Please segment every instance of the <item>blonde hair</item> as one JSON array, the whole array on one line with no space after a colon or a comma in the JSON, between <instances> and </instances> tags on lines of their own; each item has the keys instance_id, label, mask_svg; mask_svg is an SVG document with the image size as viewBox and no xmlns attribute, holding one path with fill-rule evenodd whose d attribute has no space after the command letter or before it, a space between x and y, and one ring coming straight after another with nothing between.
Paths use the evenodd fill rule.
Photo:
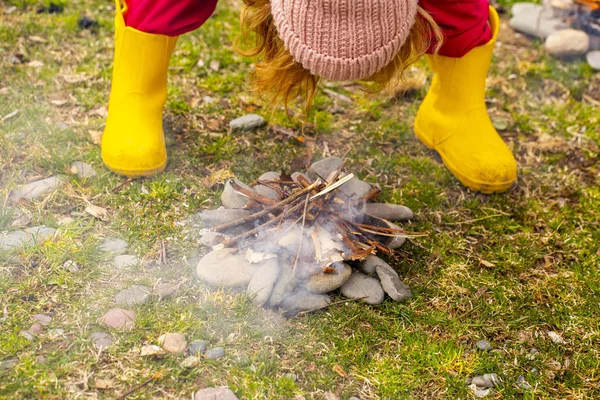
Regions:
<instances>
[{"instance_id":1,"label":"blonde hair","mask_svg":"<svg viewBox=\"0 0 600 400\"><path fill-rule=\"evenodd\" d=\"M290 102L298 98L304 102L306 115L312 104L321 78L311 73L295 60L285 47L283 41L279 36L271 12L270 0L244 0L245 6L241 15L241 32L235 42L236 51L242 55L260 58L251 76L254 91L272 106L282 103L287 110ZM436 43L434 52L438 51L444 40L441 31L431 16L418 5L418 14L405 43L391 62L375 74L362 81L374 83L375 90L379 90L387 86L396 84L401 81L403 72L426 53L432 43Z\"/></svg>"}]
</instances>

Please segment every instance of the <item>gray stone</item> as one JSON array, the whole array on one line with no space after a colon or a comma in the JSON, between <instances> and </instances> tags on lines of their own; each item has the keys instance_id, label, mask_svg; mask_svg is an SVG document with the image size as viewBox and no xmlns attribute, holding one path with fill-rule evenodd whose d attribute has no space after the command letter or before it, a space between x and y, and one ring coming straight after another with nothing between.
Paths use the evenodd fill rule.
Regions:
<instances>
[{"instance_id":1,"label":"gray stone","mask_svg":"<svg viewBox=\"0 0 600 400\"><path fill-rule=\"evenodd\" d=\"M189 369L196 367L200 365L200 361L198 357L192 355L187 357L182 361L180 365L184 368Z\"/></svg>"},{"instance_id":2,"label":"gray stone","mask_svg":"<svg viewBox=\"0 0 600 400\"><path fill-rule=\"evenodd\" d=\"M24 213L19 212L15 215L16 219L14 219L11 223L11 227L24 227L30 224L32 220L30 216Z\"/></svg>"},{"instance_id":3,"label":"gray stone","mask_svg":"<svg viewBox=\"0 0 600 400\"><path fill-rule=\"evenodd\" d=\"M197 214L200 219L200 223L203 228L210 228L237 220L248 216L252 214L252 212L246 210L236 209L232 209L221 208L214 210L205 210Z\"/></svg>"},{"instance_id":4,"label":"gray stone","mask_svg":"<svg viewBox=\"0 0 600 400\"><path fill-rule=\"evenodd\" d=\"M524 390L531 390L532 388L532 387L526 380L524 376L519 376L517 380L517 386L520 388Z\"/></svg>"},{"instance_id":5,"label":"gray stone","mask_svg":"<svg viewBox=\"0 0 600 400\"><path fill-rule=\"evenodd\" d=\"M263 117L256 114L249 114L235 119L230 122L230 128L233 130L241 130L248 131L256 129L264 125L266 120Z\"/></svg>"},{"instance_id":6,"label":"gray stone","mask_svg":"<svg viewBox=\"0 0 600 400\"><path fill-rule=\"evenodd\" d=\"M78 263L72 260L67 260L62 266L70 272L73 273L79 272L79 267Z\"/></svg>"},{"instance_id":7,"label":"gray stone","mask_svg":"<svg viewBox=\"0 0 600 400\"><path fill-rule=\"evenodd\" d=\"M393 250L400 248L405 242L406 241L406 237L402 235L397 235L399 236L391 237L387 237L384 243L386 246ZM395 224L391 222L387 221L383 220L389 228L397 229L398 230L402 230L402 228Z\"/></svg>"},{"instance_id":8,"label":"gray stone","mask_svg":"<svg viewBox=\"0 0 600 400\"><path fill-rule=\"evenodd\" d=\"M134 305L145 304L148 300L150 298L151 290L150 288L144 286L140 286L136 285L131 287L132 288L125 289L118 293L115 298L114 301L117 305L130 307Z\"/></svg>"},{"instance_id":9,"label":"gray stone","mask_svg":"<svg viewBox=\"0 0 600 400\"><path fill-rule=\"evenodd\" d=\"M247 288L247 292L252 298L252 302L257 305L263 305L268 301L274 286L279 276L279 270L280 272L279 264L277 259L269 259L262 265L259 268L250 281Z\"/></svg>"},{"instance_id":10,"label":"gray stone","mask_svg":"<svg viewBox=\"0 0 600 400\"><path fill-rule=\"evenodd\" d=\"M385 219L391 221L407 221L413 218L414 214L412 210L407 207L401 205L381 203L365 203L364 213L371 216Z\"/></svg>"},{"instance_id":11,"label":"gray stone","mask_svg":"<svg viewBox=\"0 0 600 400\"><path fill-rule=\"evenodd\" d=\"M205 352L205 356L207 359L214 360L220 359L225 357L225 351L223 347L217 347L210 349Z\"/></svg>"},{"instance_id":12,"label":"gray stone","mask_svg":"<svg viewBox=\"0 0 600 400\"><path fill-rule=\"evenodd\" d=\"M374 255L369 255L365 260L358 264L357 269L367 275L372 275L376 273L376 265L388 265L385 261L379 257Z\"/></svg>"},{"instance_id":13,"label":"gray stone","mask_svg":"<svg viewBox=\"0 0 600 400\"><path fill-rule=\"evenodd\" d=\"M98 247L100 251L108 253L119 254L126 250L128 246L127 242L122 239L118 238L107 238L101 242Z\"/></svg>"},{"instance_id":14,"label":"gray stone","mask_svg":"<svg viewBox=\"0 0 600 400\"><path fill-rule=\"evenodd\" d=\"M237 356L233 359L234 363L240 366L245 367L249 365L250 365L251 362L248 356L243 354Z\"/></svg>"},{"instance_id":15,"label":"gray stone","mask_svg":"<svg viewBox=\"0 0 600 400\"><path fill-rule=\"evenodd\" d=\"M187 342L184 335L180 333L166 333L159 337L158 342L161 346L165 352L173 354L183 354L187 347Z\"/></svg>"},{"instance_id":16,"label":"gray stone","mask_svg":"<svg viewBox=\"0 0 600 400\"><path fill-rule=\"evenodd\" d=\"M43 330L43 326L38 322L37 322L33 324L32 325L29 330L31 332L35 335L40 334Z\"/></svg>"},{"instance_id":17,"label":"gray stone","mask_svg":"<svg viewBox=\"0 0 600 400\"><path fill-rule=\"evenodd\" d=\"M36 226L29 228L25 229L25 232L33 237L34 241L39 244L55 235L56 229L44 226Z\"/></svg>"},{"instance_id":18,"label":"gray stone","mask_svg":"<svg viewBox=\"0 0 600 400\"><path fill-rule=\"evenodd\" d=\"M91 334L89 338L92 342L95 347L99 349L103 349L108 347L112 345L114 342L110 334L106 332L95 332Z\"/></svg>"},{"instance_id":19,"label":"gray stone","mask_svg":"<svg viewBox=\"0 0 600 400\"><path fill-rule=\"evenodd\" d=\"M77 161L70 164L70 172L82 178L92 178L97 176L97 173L92 166L84 162L80 161Z\"/></svg>"},{"instance_id":20,"label":"gray stone","mask_svg":"<svg viewBox=\"0 0 600 400\"><path fill-rule=\"evenodd\" d=\"M26 339L30 341L34 340L35 336L35 334L30 330L24 330L20 332L20 335L24 337Z\"/></svg>"},{"instance_id":21,"label":"gray stone","mask_svg":"<svg viewBox=\"0 0 600 400\"><path fill-rule=\"evenodd\" d=\"M258 184L253 187L254 191L259 194L277 201L282 200L279 194L276 190L264 185ZM256 181L272 181L279 180L281 174L273 171L269 171L261 175Z\"/></svg>"},{"instance_id":22,"label":"gray stone","mask_svg":"<svg viewBox=\"0 0 600 400\"><path fill-rule=\"evenodd\" d=\"M519 32L544 39L550 35L560 30L569 27L562 19L554 17L552 10L537 4L529 3L514 3L512 10L513 17L509 20L509 26Z\"/></svg>"},{"instance_id":23,"label":"gray stone","mask_svg":"<svg viewBox=\"0 0 600 400\"><path fill-rule=\"evenodd\" d=\"M100 318L100 322L111 328L120 329L129 329L133 327L135 318L135 312L118 308L111 309Z\"/></svg>"},{"instance_id":24,"label":"gray stone","mask_svg":"<svg viewBox=\"0 0 600 400\"><path fill-rule=\"evenodd\" d=\"M378 264L376 267L376 272L380 280L383 289L394 301L402 301L412 297L412 293L408 286L401 281L396 271L386 263L384 264Z\"/></svg>"},{"instance_id":25,"label":"gray stone","mask_svg":"<svg viewBox=\"0 0 600 400\"><path fill-rule=\"evenodd\" d=\"M207 231L202 236L200 240L200 242L204 245L208 247L212 247L222 243L230 238L230 236L219 232Z\"/></svg>"},{"instance_id":26,"label":"gray stone","mask_svg":"<svg viewBox=\"0 0 600 400\"><path fill-rule=\"evenodd\" d=\"M12 191L9 197L9 201L15 203L23 199L28 200L35 200L40 198L44 195L62 186L64 183L60 178L53 176L52 177L32 182L22 186L17 189Z\"/></svg>"},{"instance_id":27,"label":"gray stone","mask_svg":"<svg viewBox=\"0 0 600 400\"><path fill-rule=\"evenodd\" d=\"M501 382L497 374L493 373L491 374L486 374L479 376L472 377L471 384L478 386L476 387L485 388L492 388L496 386L497 384Z\"/></svg>"},{"instance_id":28,"label":"gray stone","mask_svg":"<svg viewBox=\"0 0 600 400\"><path fill-rule=\"evenodd\" d=\"M45 326L49 325L51 323L52 319L52 317L42 314L35 314L33 317L34 320Z\"/></svg>"},{"instance_id":29,"label":"gray stone","mask_svg":"<svg viewBox=\"0 0 600 400\"><path fill-rule=\"evenodd\" d=\"M268 304L272 306L276 306L280 304L289 294L293 292L296 286L296 281L294 277L291 265L280 265L280 272L279 277L273 288L273 289L269 298Z\"/></svg>"},{"instance_id":30,"label":"gray stone","mask_svg":"<svg viewBox=\"0 0 600 400\"><path fill-rule=\"evenodd\" d=\"M113 260L113 266L119 270L125 268L131 267L140 264L140 260L134 255L133 255L123 254L125 255L120 255L116 256Z\"/></svg>"},{"instance_id":31,"label":"gray stone","mask_svg":"<svg viewBox=\"0 0 600 400\"><path fill-rule=\"evenodd\" d=\"M476 342L476 346L478 350L483 351L488 351L492 349L492 345L486 340L479 340Z\"/></svg>"},{"instance_id":32,"label":"gray stone","mask_svg":"<svg viewBox=\"0 0 600 400\"><path fill-rule=\"evenodd\" d=\"M37 226L23 230L0 233L0 250L7 251L20 249L29 246L42 243L51 237L56 233L56 229L43 226Z\"/></svg>"},{"instance_id":33,"label":"gray stone","mask_svg":"<svg viewBox=\"0 0 600 400\"><path fill-rule=\"evenodd\" d=\"M346 297L352 299L365 298L361 300L372 305L383 303L385 295L382 286L378 280L367 276L357 271L353 271L350 278L341 288L341 293Z\"/></svg>"},{"instance_id":34,"label":"gray stone","mask_svg":"<svg viewBox=\"0 0 600 400\"><path fill-rule=\"evenodd\" d=\"M231 185L231 181L233 181L242 187L250 191L254 191L249 186L240 181L236 179L232 179L227 182L222 193L221 198L221 202L224 207L230 209L241 209L247 205L249 201L249 198L237 192Z\"/></svg>"},{"instance_id":35,"label":"gray stone","mask_svg":"<svg viewBox=\"0 0 600 400\"><path fill-rule=\"evenodd\" d=\"M17 365L18 361L15 359L7 359L9 360L0 361L0 370L12 369L13 367Z\"/></svg>"},{"instance_id":36,"label":"gray stone","mask_svg":"<svg viewBox=\"0 0 600 400\"><path fill-rule=\"evenodd\" d=\"M189 345L187 349L188 353L191 355L202 354L206 352L207 346L206 342L199 340L193 340Z\"/></svg>"},{"instance_id":37,"label":"gray stone","mask_svg":"<svg viewBox=\"0 0 600 400\"><path fill-rule=\"evenodd\" d=\"M154 357L159 357L165 354L165 352L160 346L154 345L144 345L140 350L140 354L141 356Z\"/></svg>"},{"instance_id":38,"label":"gray stone","mask_svg":"<svg viewBox=\"0 0 600 400\"><path fill-rule=\"evenodd\" d=\"M591 51L587 53L586 58L587 61L590 66L595 70L600 70L600 50L595 50L597 51Z\"/></svg>"},{"instance_id":39,"label":"gray stone","mask_svg":"<svg viewBox=\"0 0 600 400\"><path fill-rule=\"evenodd\" d=\"M329 157L316 162L312 164L309 168L308 172L308 176L315 180L318 177L325 179L333 172L339 169L339 168L343 163L343 159L336 157Z\"/></svg>"},{"instance_id":40,"label":"gray stone","mask_svg":"<svg viewBox=\"0 0 600 400\"><path fill-rule=\"evenodd\" d=\"M278 307L290 314L296 314L299 312L316 310L324 308L328 306L330 302L329 295L312 293L302 290L301 290L285 297Z\"/></svg>"},{"instance_id":41,"label":"gray stone","mask_svg":"<svg viewBox=\"0 0 600 400\"><path fill-rule=\"evenodd\" d=\"M231 288L245 288L249 283L256 272L258 267L249 263L241 254L234 254L234 250L230 248L222 248L224 249L213 250L201 259L197 266L196 271L198 278L210 285Z\"/></svg>"},{"instance_id":42,"label":"gray stone","mask_svg":"<svg viewBox=\"0 0 600 400\"><path fill-rule=\"evenodd\" d=\"M207 389L202 389L196 392L194 396L194 400L239 400L237 396L236 396L234 392L227 388L205 388Z\"/></svg>"},{"instance_id":43,"label":"gray stone","mask_svg":"<svg viewBox=\"0 0 600 400\"><path fill-rule=\"evenodd\" d=\"M322 294L327 293L338 289L351 277L352 269L349 265L339 262L331 265L335 272L328 274L323 272L310 276L306 283L306 287L311 293Z\"/></svg>"},{"instance_id":44,"label":"gray stone","mask_svg":"<svg viewBox=\"0 0 600 400\"><path fill-rule=\"evenodd\" d=\"M64 329L60 328L54 328L56 329L51 329L47 331L48 335L51 337L55 338L61 336L63 336L65 332Z\"/></svg>"},{"instance_id":45,"label":"gray stone","mask_svg":"<svg viewBox=\"0 0 600 400\"><path fill-rule=\"evenodd\" d=\"M355 177L354 177L340 187L339 190L347 196L354 198L360 198L364 196L370 192L374 188L370 184Z\"/></svg>"},{"instance_id":46,"label":"gray stone","mask_svg":"<svg viewBox=\"0 0 600 400\"><path fill-rule=\"evenodd\" d=\"M579 57L584 55L588 52L590 43L589 37L585 32L572 29L565 29L549 35L545 42L545 48L548 53L559 58L564 58Z\"/></svg>"},{"instance_id":47,"label":"gray stone","mask_svg":"<svg viewBox=\"0 0 600 400\"><path fill-rule=\"evenodd\" d=\"M178 286L179 285L171 283L165 282L164 283L160 283L154 288L154 292L158 297L160 300L172 297L173 296L178 293Z\"/></svg>"}]
</instances>

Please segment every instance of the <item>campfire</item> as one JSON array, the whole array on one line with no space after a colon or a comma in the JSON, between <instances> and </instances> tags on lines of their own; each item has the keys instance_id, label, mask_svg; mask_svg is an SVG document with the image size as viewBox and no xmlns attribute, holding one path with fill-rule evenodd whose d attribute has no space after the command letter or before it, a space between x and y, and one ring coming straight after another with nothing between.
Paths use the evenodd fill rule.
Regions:
<instances>
[{"instance_id":1,"label":"campfire","mask_svg":"<svg viewBox=\"0 0 600 400\"><path fill-rule=\"evenodd\" d=\"M268 172L248 186L235 179L228 181L223 192L221 209L204 211L201 216L204 228L202 241L213 249L198 263L197 274L200 279L213 286L244 288L256 303L281 309L291 313L323 308L329 304L328 293L339 289L345 297L373 304L382 303L385 293L398 302L411 296L410 290L401 281L396 271L376 254L390 258L411 234L393 222L406 222L413 217L412 211L404 206L374 202L381 190L345 171L344 162L338 158L328 158L312 165L306 174L297 172L292 174Z\"/></svg>"}]
</instances>

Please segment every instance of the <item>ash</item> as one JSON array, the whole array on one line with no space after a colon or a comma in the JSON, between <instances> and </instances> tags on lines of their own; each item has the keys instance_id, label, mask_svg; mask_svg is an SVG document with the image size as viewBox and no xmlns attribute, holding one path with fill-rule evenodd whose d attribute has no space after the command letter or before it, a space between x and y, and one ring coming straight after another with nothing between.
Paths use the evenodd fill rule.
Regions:
<instances>
[{"instance_id":1,"label":"ash","mask_svg":"<svg viewBox=\"0 0 600 400\"><path fill-rule=\"evenodd\" d=\"M411 234L397 224L413 219L413 212L405 206L374 202L381 190L345 171L343 159L332 157L313 163L306 174L297 172L290 175L268 171L248 186L235 178L227 182L221 197L222 207L216 210L207 210L201 213L202 243L212 250L201 259L196 270L198 278L211 286L245 290L256 304L279 309L290 315L325 308L330 304L330 293L338 290L345 298L376 304L383 302L386 294L395 301L402 301L412 296L410 289L403 283L395 270L376 254L382 254L389 258L397 258L396 251Z\"/></svg>"}]
</instances>

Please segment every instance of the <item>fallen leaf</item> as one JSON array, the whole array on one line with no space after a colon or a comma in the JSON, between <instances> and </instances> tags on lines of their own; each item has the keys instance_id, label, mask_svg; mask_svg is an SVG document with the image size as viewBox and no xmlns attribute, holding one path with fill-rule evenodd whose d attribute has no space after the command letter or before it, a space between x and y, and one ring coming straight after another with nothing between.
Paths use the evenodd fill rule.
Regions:
<instances>
[{"instance_id":1,"label":"fallen leaf","mask_svg":"<svg viewBox=\"0 0 600 400\"><path fill-rule=\"evenodd\" d=\"M107 389L112 388L114 387L114 383L112 380L108 379L97 378L94 382L94 387L98 389Z\"/></svg>"},{"instance_id":2,"label":"fallen leaf","mask_svg":"<svg viewBox=\"0 0 600 400\"><path fill-rule=\"evenodd\" d=\"M566 342L559 334L553 331L552 331L547 332L547 333L549 337L552 341L553 342L557 344L565 344Z\"/></svg>"},{"instance_id":3,"label":"fallen leaf","mask_svg":"<svg viewBox=\"0 0 600 400\"><path fill-rule=\"evenodd\" d=\"M346 378L347 376L347 374L341 366L337 365L336 365L331 369L335 372L340 376Z\"/></svg>"},{"instance_id":4,"label":"fallen leaf","mask_svg":"<svg viewBox=\"0 0 600 400\"><path fill-rule=\"evenodd\" d=\"M50 100L51 104L58 106L62 106L68 103L68 100Z\"/></svg>"},{"instance_id":5,"label":"fallen leaf","mask_svg":"<svg viewBox=\"0 0 600 400\"><path fill-rule=\"evenodd\" d=\"M89 130L88 132L93 143L100 146L103 133L104 132L100 131Z\"/></svg>"},{"instance_id":6,"label":"fallen leaf","mask_svg":"<svg viewBox=\"0 0 600 400\"><path fill-rule=\"evenodd\" d=\"M16 110L12 112L1 118L3 119L0 120L2 123L11 118L17 115L18 114L18 110Z\"/></svg>"},{"instance_id":7,"label":"fallen leaf","mask_svg":"<svg viewBox=\"0 0 600 400\"><path fill-rule=\"evenodd\" d=\"M101 220L106 221L108 218L108 211L104 208L91 204L85 208L85 212Z\"/></svg>"},{"instance_id":8,"label":"fallen leaf","mask_svg":"<svg viewBox=\"0 0 600 400\"><path fill-rule=\"evenodd\" d=\"M496 265L492 263L482 259L480 259L480 264L488 268L492 268L496 267Z\"/></svg>"},{"instance_id":9,"label":"fallen leaf","mask_svg":"<svg viewBox=\"0 0 600 400\"><path fill-rule=\"evenodd\" d=\"M40 61L32 61L27 64L27 65L31 67L42 67L44 64Z\"/></svg>"}]
</instances>

